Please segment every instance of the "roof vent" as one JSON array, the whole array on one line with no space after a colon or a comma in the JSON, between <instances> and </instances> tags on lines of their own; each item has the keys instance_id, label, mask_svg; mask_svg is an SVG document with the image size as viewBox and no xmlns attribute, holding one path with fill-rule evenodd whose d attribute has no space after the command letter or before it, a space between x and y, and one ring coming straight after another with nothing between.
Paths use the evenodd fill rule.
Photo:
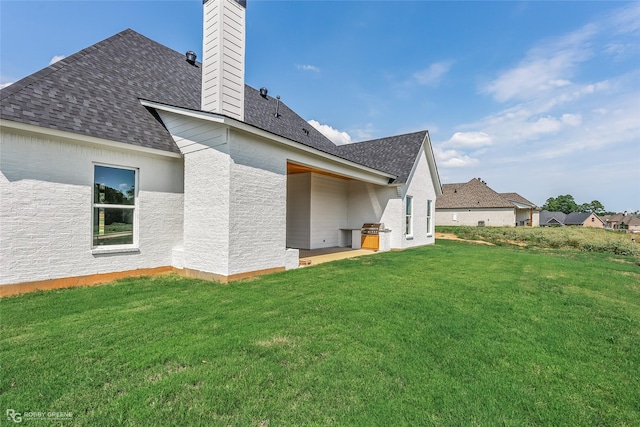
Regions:
<instances>
[{"instance_id":1,"label":"roof vent","mask_svg":"<svg viewBox=\"0 0 640 427\"><path fill-rule=\"evenodd\" d=\"M259 91L261 96L264 98L267 98L268 90L266 87L261 87Z\"/></svg>"},{"instance_id":2,"label":"roof vent","mask_svg":"<svg viewBox=\"0 0 640 427\"><path fill-rule=\"evenodd\" d=\"M185 55L186 55L186 61L192 65L194 65L196 61L197 56L195 52L191 51L187 51Z\"/></svg>"},{"instance_id":3,"label":"roof vent","mask_svg":"<svg viewBox=\"0 0 640 427\"><path fill-rule=\"evenodd\" d=\"M274 116L277 118L281 117L280 116L279 112L280 96L278 96L280 95L276 96L276 111Z\"/></svg>"}]
</instances>

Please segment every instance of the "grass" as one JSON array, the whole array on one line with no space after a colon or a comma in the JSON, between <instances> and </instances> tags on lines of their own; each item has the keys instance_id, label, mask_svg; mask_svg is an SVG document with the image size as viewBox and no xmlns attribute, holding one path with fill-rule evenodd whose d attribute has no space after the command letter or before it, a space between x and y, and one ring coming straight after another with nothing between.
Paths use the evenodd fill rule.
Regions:
<instances>
[{"instance_id":1,"label":"grass","mask_svg":"<svg viewBox=\"0 0 640 427\"><path fill-rule=\"evenodd\" d=\"M640 426L640 269L631 257L563 250L539 251L507 246L490 247L440 240L433 246L346 260L224 285L173 276L125 280L102 286L35 293L0 299L1 341L0 410L73 412L71 421L40 420L37 425L340 425L507 425L530 426L567 425Z\"/></svg>"},{"instance_id":2,"label":"grass","mask_svg":"<svg viewBox=\"0 0 640 427\"><path fill-rule=\"evenodd\" d=\"M545 248L577 249L588 252L599 252L635 256L640 262L640 234L629 234L625 232L584 227L481 227L459 226L438 226L437 231L445 233L452 233L462 238L471 240L480 239L499 244L517 243L530 247Z\"/></svg>"}]
</instances>

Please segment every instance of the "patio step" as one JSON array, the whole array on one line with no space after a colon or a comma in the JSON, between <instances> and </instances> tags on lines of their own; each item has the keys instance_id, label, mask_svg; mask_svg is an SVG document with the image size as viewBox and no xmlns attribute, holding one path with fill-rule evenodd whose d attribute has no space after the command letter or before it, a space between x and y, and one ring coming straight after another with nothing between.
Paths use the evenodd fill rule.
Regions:
<instances>
[{"instance_id":1,"label":"patio step","mask_svg":"<svg viewBox=\"0 0 640 427\"><path fill-rule=\"evenodd\" d=\"M299 260L299 266L308 266L312 264L312 261L310 260L306 260L303 259Z\"/></svg>"}]
</instances>

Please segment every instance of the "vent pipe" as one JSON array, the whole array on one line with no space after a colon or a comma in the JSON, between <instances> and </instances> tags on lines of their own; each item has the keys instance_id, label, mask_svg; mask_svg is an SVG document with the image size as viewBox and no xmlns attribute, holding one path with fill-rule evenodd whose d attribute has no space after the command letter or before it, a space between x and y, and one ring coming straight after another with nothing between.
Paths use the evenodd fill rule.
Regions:
<instances>
[{"instance_id":1,"label":"vent pipe","mask_svg":"<svg viewBox=\"0 0 640 427\"><path fill-rule=\"evenodd\" d=\"M187 51L185 55L186 57L186 61L192 65L194 65L196 61L197 56L195 52L191 51Z\"/></svg>"},{"instance_id":2,"label":"vent pipe","mask_svg":"<svg viewBox=\"0 0 640 427\"><path fill-rule=\"evenodd\" d=\"M279 109L280 95L276 96L276 109L275 116L276 118L280 117L279 113Z\"/></svg>"}]
</instances>

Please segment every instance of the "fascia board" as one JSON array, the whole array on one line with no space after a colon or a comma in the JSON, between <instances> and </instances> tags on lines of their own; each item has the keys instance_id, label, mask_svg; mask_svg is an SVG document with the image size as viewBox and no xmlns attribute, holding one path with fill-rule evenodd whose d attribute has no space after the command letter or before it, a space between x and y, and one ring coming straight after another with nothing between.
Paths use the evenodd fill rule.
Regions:
<instances>
[{"instance_id":1,"label":"fascia board","mask_svg":"<svg viewBox=\"0 0 640 427\"><path fill-rule=\"evenodd\" d=\"M65 131L11 121L4 119L0 119L0 129L10 129L15 132L23 134L59 139L65 141L74 143L96 145L103 146L119 150L131 151L164 157L181 158L182 154L162 150L109 140Z\"/></svg>"}]
</instances>

